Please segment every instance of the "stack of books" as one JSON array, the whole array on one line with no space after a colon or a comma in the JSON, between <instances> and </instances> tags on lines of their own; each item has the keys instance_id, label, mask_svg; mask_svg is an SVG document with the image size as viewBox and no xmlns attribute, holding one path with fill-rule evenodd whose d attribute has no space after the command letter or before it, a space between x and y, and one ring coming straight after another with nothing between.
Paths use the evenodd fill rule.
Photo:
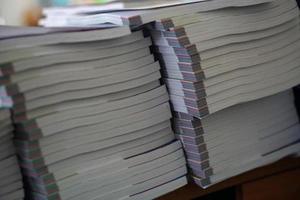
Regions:
<instances>
[{"instance_id":1,"label":"stack of books","mask_svg":"<svg viewBox=\"0 0 300 200\"><path fill-rule=\"evenodd\" d=\"M296 2L292 0L277 0L271 3L262 4L237 8L229 8L206 12L199 12L158 20L149 27L155 45L153 49L163 68L164 81L167 85L175 117L173 123L175 131L183 142L189 165L195 181L204 188L225 179L254 168L274 161L286 156L300 151L300 127L294 104L294 97L290 89L300 83L300 43L299 12Z\"/></svg>"},{"instance_id":2,"label":"stack of books","mask_svg":"<svg viewBox=\"0 0 300 200\"><path fill-rule=\"evenodd\" d=\"M6 200L22 200L24 197L24 193L21 172L19 167L15 149L13 143L13 127L11 122L10 113L9 109L0 108L0 145L1 149L0 156L0 195L1 199Z\"/></svg>"},{"instance_id":3,"label":"stack of books","mask_svg":"<svg viewBox=\"0 0 300 200\"><path fill-rule=\"evenodd\" d=\"M204 1L207 1L205 0L167 0L169 1L161 0L52 0L51 3L52 7L56 7L56 9L61 9L61 7L70 6L77 6L81 8L85 6L93 7L97 7L98 9L105 10L111 10L138 9L146 9L157 8L186 4Z\"/></svg>"},{"instance_id":4,"label":"stack of books","mask_svg":"<svg viewBox=\"0 0 300 200\"><path fill-rule=\"evenodd\" d=\"M174 128L184 146L190 170L196 183L205 188L213 184L241 173L272 162L289 155L300 152L300 128L299 119L294 104L294 97L291 89L284 92L257 100L246 103L236 105L200 119L184 113L176 113L174 120Z\"/></svg>"},{"instance_id":5,"label":"stack of books","mask_svg":"<svg viewBox=\"0 0 300 200\"><path fill-rule=\"evenodd\" d=\"M184 147L189 168L195 182L204 188L233 176L293 154L300 154L299 119L294 105L295 99L291 88L300 83L300 44L299 11L295 0L211 0L190 2L172 1L170 5L158 3L149 7L149 1L142 1L129 4L123 2L114 8L96 5L45 9L46 18L41 21L42 25L52 27L68 26L74 28L22 30L23 34L6 27L7 31L0 33L0 86L0 97L7 107L11 104L16 131L16 145L26 181L30 187L32 199L152 199L186 184L186 166L181 145L175 138L169 120L171 116L166 88L160 84L160 63L164 82L167 86L174 115L173 128ZM153 43L152 50L159 61L155 62L149 50L152 43L141 31L131 32L143 28L151 33Z\"/></svg>"},{"instance_id":6,"label":"stack of books","mask_svg":"<svg viewBox=\"0 0 300 200\"><path fill-rule=\"evenodd\" d=\"M298 84L300 72L299 61L300 38L299 23L299 11L294 0L278 0L273 3L250 7L225 9L206 13L195 13L159 21L154 25L155 29L152 33L155 45L154 51L159 59L164 70L164 77L170 93L173 106L175 111L187 113L199 117L210 114L239 103L257 99L266 96L274 94L292 87Z\"/></svg>"},{"instance_id":7,"label":"stack of books","mask_svg":"<svg viewBox=\"0 0 300 200\"><path fill-rule=\"evenodd\" d=\"M298 134L300 130L294 104L294 98L290 89L300 83L300 51L299 11L295 0L246 1L222 1L212 0L161 8L142 10L132 7L133 11L118 8L110 10L100 6L72 7L60 9L46 9L44 13L46 17L41 23L47 26L95 26L107 23L114 25L129 25L133 30L142 26L147 28L150 32L154 43L153 50L162 67L163 76L169 92L174 114L173 126L179 139L183 142L191 171L195 181L204 188L237 174L274 161L286 156L300 151Z\"/></svg>"},{"instance_id":8,"label":"stack of books","mask_svg":"<svg viewBox=\"0 0 300 200\"><path fill-rule=\"evenodd\" d=\"M106 27L108 24L115 25L128 25L132 27L138 27L156 20L172 17L190 14L191 13L213 10L230 7L239 7L260 4L273 1L271 0L197 0L170 0L166 1L162 0L154 0L122 1L118 1L103 5L97 5L89 4L81 6L58 7L46 8L43 11L44 19L40 20L40 25L44 26L53 27L79 26L80 27L92 26L92 27L105 25Z\"/></svg>"},{"instance_id":9,"label":"stack of books","mask_svg":"<svg viewBox=\"0 0 300 200\"><path fill-rule=\"evenodd\" d=\"M32 199L132 199L152 199L178 188L186 184L186 165L181 144L176 140L170 124L171 113L169 105L169 98L165 86L160 84L160 66L150 52L151 39L140 32L131 33L128 27L97 29L47 29L39 28L31 29L2 27L3 32L0 41L1 83L2 85L1 96L10 98L12 103L13 119L15 127L15 143L23 171L24 179L29 188Z\"/></svg>"}]
</instances>

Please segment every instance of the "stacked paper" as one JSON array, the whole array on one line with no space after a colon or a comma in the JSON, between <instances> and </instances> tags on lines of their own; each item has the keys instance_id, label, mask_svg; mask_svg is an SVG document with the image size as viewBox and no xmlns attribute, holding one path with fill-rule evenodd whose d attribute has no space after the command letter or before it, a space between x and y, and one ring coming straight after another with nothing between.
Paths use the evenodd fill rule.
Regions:
<instances>
[{"instance_id":1,"label":"stacked paper","mask_svg":"<svg viewBox=\"0 0 300 200\"><path fill-rule=\"evenodd\" d=\"M239 103L257 99L280 92L297 85L300 76L299 53L299 11L294 0L278 0L273 3L236 9L232 8L204 13L196 13L160 21L155 24L156 30L152 31L155 43L155 49L164 69L165 82L168 86L173 106L175 111L187 113L200 117L210 114Z\"/></svg>"},{"instance_id":2,"label":"stacked paper","mask_svg":"<svg viewBox=\"0 0 300 200\"><path fill-rule=\"evenodd\" d=\"M30 186L30 194L32 199L86 199L152 199L178 188L186 184L186 168L182 148L180 142L175 141L170 122L171 115L169 105L169 99L165 86L160 86L160 68L159 63L154 61L149 48L151 44L150 38L145 38L142 32L130 33L128 26L118 28L94 30L65 30L61 32L53 31L29 30L27 36L18 35L18 31L10 31L15 38L5 37L0 41L1 51L0 55L2 76L1 81L2 86L1 96L10 98L12 103L13 117L16 129L16 137L15 144L17 148L26 183Z\"/></svg>"},{"instance_id":3,"label":"stacked paper","mask_svg":"<svg viewBox=\"0 0 300 200\"><path fill-rule=\"evenodd\" d=\"M132 27L136 27L156 20L188 14L196 12L215 10L228 7L237 7L260 4L272 1L273 0L187 0L171 0L167 1L157 0L140 0L138 1L123 1L106 5L99 5L73 6L61 8L47 8L43 10L45 18L40 21L40 25L51 27L78 26L80 27L105 25L109 24L118 25L128 25Z\"/></svg>"},{"instance_id":4,"label":"stacked paper","mask_svg":"<svg viewBox=\"0 0 300 200\"><path fill-rule=\"evenodd\" d=\"M225 109L201 119L196 118L186 114L178 113L174 119L174 126L178 136L183 142L189 166L196 182L203 187L213 184L243 172L277 160L285 156L295 153L300 152L300 128L299 119L294 104L292 89L272 96L242 104L236 105L228 109Z\"/></svg>"},{"instance_id":5,"label":"stacked paper","mask_svg":"<svg viewBox=\"0 0 300 200\"><path fill-rule=\"evenodd\" d=\"M7 38L19 36L13 32L3 36L0 58L4 64L1 68L3 76L1 83L5 86L1 91L3 105L13 105L15 123L18 135L16 142L27 182L31 185L31 194L34 199L151 199L186 184L185 169L180 144L175 142L169 122L170 114L165 88L158 83L160 66L153 61L148 49L152 42L139 32L131 34L125 23L132 29L146 27L151 33L154 44L152 49L162 66L163 77L168 89L175 117L173 127L184 146L193 178L200 186L205 187L251 169L264 165L300 151L299 122L296 112L291 88L300 83L299 24L299 11L294 0L212 0L183 3L176 1L154 4L144 1L115 5L117 7L87 6L45 9L45 17L40 23L45 26L94 27L121 26L123 27L92 32L83 27L78 36L73 28L57 37L57 30L37 31L34 37Z\"/></svg>"},{"instance_id":6,"label":"stacked paper","mask_svg":"<svg viewBox=\"0 0 300 200\"><path fill-rule=\"evenodd\" d=\"M8 109L0 109L0 145L1 149L0 156L0 199L7 200L21 200L24 198L24 194L22 178L21 174L16 155L15 149L13 143L13 127L11 122L10 113Z\"/></svg>"},{"instance_id":7,"label":"stacked paper","mask_svg":"<svg viewBox=\"0 0 300 200\"><path fill-rule=\"evenodd\" d=\"M161 0L129 0L131 1L125 0L58 0L58 2L53 2L52 5L54 6L58 6L54 9L58 11L62 11L64 10L63 6L79 6L75 9L97 9L97 11L104 11L102 12L121 10L133 10L151 9L165 7L178 5L187 4L204 1L207 1L205 0L167 0L169 1Z\"/></svg>"},{"instance_id":8,"label":"stacked paper","mask_svg":"<svg viewBox=\"0 0 300 200\"><path fill-rule=\"evenodd\" d=\"M300 83L300 48L299 11L295 0L277 0L271 3L235 8L229 8L206 12L199 12L158 20L149 27L155 44L153 50L162 64L164 80L167 85L173 109L175 113L174 127L178 136L182 141L188 158L188 162L196 182L203 187L213 184L235 175L300 151L299 141L300 137L300 130L292 93L290 89Z\"/></svg>"}]
</instances>

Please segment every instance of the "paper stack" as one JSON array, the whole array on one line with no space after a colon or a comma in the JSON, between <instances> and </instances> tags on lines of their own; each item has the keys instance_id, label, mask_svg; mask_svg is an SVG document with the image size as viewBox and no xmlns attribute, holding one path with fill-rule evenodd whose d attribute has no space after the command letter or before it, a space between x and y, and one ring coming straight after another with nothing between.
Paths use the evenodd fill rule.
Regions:
<instances>
[{"instance_id":1,"label":"paper stack","mask_svg":"<svg viewBox=\"0 0 300 200\"><path fill-rule=\"evenodd\" d=\"M294 0L280 0L272 3L237 9L226 9L204 13L194 13L187 16L182 16L160 21L155 24L156 30L152 31L156 46L155 50L164 68L164 73L175 111L183 112L200 117L223 109L238 103L256 99L282 91L296 85L299 81L300 70L299 65L299 37L299 11Z\"/></svg>"},{"instance_id":2,"label":"paper stack","mask_svg":"<svg viewBox=\"0 0 300 200\"><path fill-rule=\"evenodd\" d=\"M24 198L24 194L22 178L16 155L16 152L13 143L13 127L11 122L10 113L8 109L0 108L0 145L1 149L0 158L0 199L7 200L21 200Z\"/></svg>"},{"instance_id":3,"label":"paper stack","mask_svg":"<svg viewBox=\"0 0 300 200\"><path fill-rule=\"evenodd\" d=\"M189 165L194 179L200 186L205 187L241 173L272 162L291 154L300 152L300 128L299 119L294 104L293 92L290 90L272 96L242 104L237 105L200 119L178 112L174 119L174 124L176 132L183 142Z\"/></svg>"},{"instance_id":4,"label":"paper stack","mask_svg":"<svg viewBox=\"0 0 300 200\"><path fill-rule=\"evenodd\" d=\"M230 7L239 7L264 3L272 1L273 0L170 0L166 1L160 0L140 0L138 1L121 1L115 2L105 5L94 5L74 6L58 8L45 8L43 11L45 18L40 21L40 25L51 27L79 26L80 27L92 26L92 27L110 24L115 25L128 25L132 27L138 27L156 20L178 16L185 15L192 13L213 10Z\"/></svg>"},{"instance_id":5,"label":"paper stack","mask_svg":"<svg viewBox=\"0 0 300 200\"><path fill-rule=\"evenodd\" d=\"M46 9L44 13L46 18L40 23L47 26L98 26L107 23L114 25L128 25L133 29L146 25L150 31L154 42L153 51L161 64L165 83L167 85L175 117L173 125L179 137L183 142L194 179L200 186L205 187L240 173L271 162L300 151L299 142L299 125L295 110L291 88L300 83L300 50L299 11L295 0L254 0L250 1L244 0L212 0L152 9L141 10L133 6L131 11L123 8L109 9L97 6L71 7L60 9Z\"/></svg>"},{"instance_id":6,"label":"paper stack","mask_svg":"<svg viewBox=\"0 0 300 200\"><path fill-rule=\"evenodd\" d=\"M277 0L271 3L262 4L237 8L229 8L206 12L199 12L158 20L149 27L155 44L153 50L160 61L175 115L174 127L178 136L183 142L190 167L196 182L203 188L243 172L279 159L290 154L300 152L300 127L294 104L291 88L300 83L300 43L299 12L295 0Z\"/></svg>"},{"instance_id":7,"label":"paper stack","mask_svg":"<svg viewBox=\"0 0 300 200\"><path fill-rule=\"evenodd\" d=\"M10 97L12 102L13 118L16 129L16 137L15 144L17 148L26 183L30 186L30 195L32 199L86 199L152 199L178 188L186 184L186 167L182 149L180 142L176 141L170 125L171 112L169 106L169 99L165 86L160 85L160 68L159 63L154 61L149 48L151 44L150 38L145 38L142 32L136 32L131 34L128 27L91 30L85 29L37 29L13 30L7 27L2 27L6 32L0 41L1 78L2 89L1 96ZM26 36L18 34L26 32Z\"/></svg>"}]
</instances>

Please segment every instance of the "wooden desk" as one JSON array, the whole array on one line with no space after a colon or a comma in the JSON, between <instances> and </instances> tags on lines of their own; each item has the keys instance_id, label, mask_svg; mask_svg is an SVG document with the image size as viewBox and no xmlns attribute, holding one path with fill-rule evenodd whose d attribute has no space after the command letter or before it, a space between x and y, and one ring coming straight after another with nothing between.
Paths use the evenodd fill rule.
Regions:
<instances>
[{"instance_id":1,"label":"wooden desk","mask_svg":"<svg viewBox=\"0 0 300 200\"><path fill-rule=\"evenodd\" d=\"M285 158L273 164L250 171L219 183L206 189L202 189L198 186L192 183L188 184L188 185L168 194L161 197L157 200L189 200L201 197L208 194L228 188L235 186L237 186L237 193L238 197L244 194L238 194L240 192L239 189L242 189L243 184L251 182L265 178L274 175L289 171L292 171L296 169L300 169L300 158ZM295 186L300 188L300 182L297 182ZM300 189L299 191L299 200L300 198ZM256 200L258 198L252 198Z\"/></svg>"}]
</instances>

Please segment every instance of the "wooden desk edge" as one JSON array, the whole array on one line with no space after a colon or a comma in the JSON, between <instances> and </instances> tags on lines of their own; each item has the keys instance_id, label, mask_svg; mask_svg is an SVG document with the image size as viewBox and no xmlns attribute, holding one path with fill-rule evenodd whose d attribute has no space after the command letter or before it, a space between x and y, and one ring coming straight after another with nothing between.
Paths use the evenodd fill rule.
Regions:
<instances>
[{"instance_id":1,"label":"wooden desk edge","mask_svg":"<svg viewBox=\"0 0 300 200\"><path fill-rule=\"evenodd\" d=\"M193 183L189 183L189 184L181 188L163 196L157 199L160 200L190 200L196 198L227 188L258 179L275 174L290 170L295 169L300 167L300 158L290 157L281 160L272 164L258 168L234 177L224 181L205 189L200 188L200 187Z\"/></svg>"}]
</instances>

